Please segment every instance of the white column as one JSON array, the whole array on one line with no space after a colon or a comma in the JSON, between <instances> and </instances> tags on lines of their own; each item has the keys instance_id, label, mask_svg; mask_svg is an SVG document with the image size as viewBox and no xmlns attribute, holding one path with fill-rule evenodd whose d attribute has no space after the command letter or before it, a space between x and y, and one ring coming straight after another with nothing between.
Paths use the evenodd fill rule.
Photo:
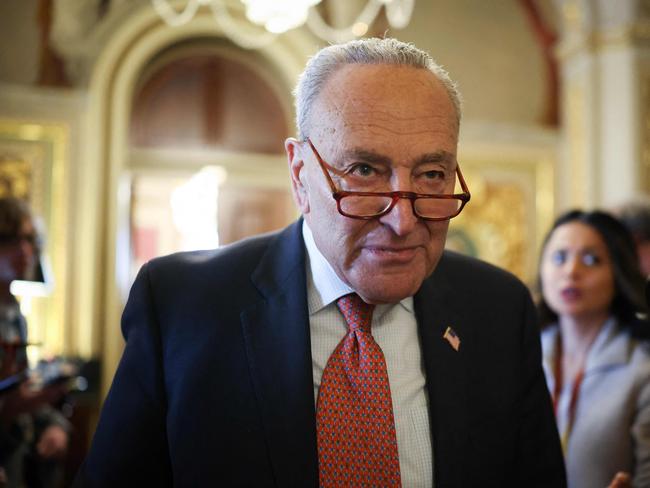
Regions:
<instances>
[{"instance_id":1,"label":"white column","mask_svg":"<svg viewBox=\"0 0 650 488\"><path fill-rule=\"evenodd\" d=\"M559 211L571 207L608 207L630 199L650 189L650 72L650 10L637 0L555 0L562 22L562 32L557 54L561 69L562 117L563 136L557 183L557 198Z\"/></svg>"}]
</instances>

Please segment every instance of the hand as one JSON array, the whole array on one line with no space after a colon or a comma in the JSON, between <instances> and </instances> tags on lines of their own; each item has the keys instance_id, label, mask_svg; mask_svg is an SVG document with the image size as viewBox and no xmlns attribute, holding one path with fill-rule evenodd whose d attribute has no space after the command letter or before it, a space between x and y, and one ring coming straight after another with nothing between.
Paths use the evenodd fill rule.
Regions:
<instances>
[{"instance_id":1,"label":"hand","mask_svg":"<svg viewBox=\"0 0 650 488\"><path fill-rule=\"evenodd\" d=\"M52 404L59 400L66 394L68 389L66 385L57 385L47 386L39 390L34 390L31 386L30 382L26 381L21 384L14 390L4 396L4 401L0 410L0 423L6 426L10 424L18 415L25 413L31 413L45 405Z\"/></svg>"},{"instance_id":2,"label":"hand","mask_svg":"<svg viewBox=\"0 0 650 488\"><path fill-rule=\"evenodd\" d=\"M610 484L607 488L632 488L632 484L631 479L629 473L623 472L618 472L612 480Z\"/></svg>"},{"instance_id":3,"label":"hand","mask_svg":"<svg viewBox=\"0 0 650 488\"><path fill-rule=\"evenodd\" d=\"M40 437L36 446L37 451L40 456L46 459L59 458L63 456L67 450L68 444L68 434L60 425L51 425L44 430Z\"/></svg>"}]
</instances>

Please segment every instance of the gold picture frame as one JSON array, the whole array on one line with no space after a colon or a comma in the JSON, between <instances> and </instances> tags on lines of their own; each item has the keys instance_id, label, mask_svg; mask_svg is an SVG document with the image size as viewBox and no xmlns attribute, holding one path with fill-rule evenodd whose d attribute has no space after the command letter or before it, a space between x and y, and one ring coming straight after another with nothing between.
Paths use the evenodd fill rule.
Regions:
<instances>
[{"instance_id":1,"label":"gold picture frame","mask_svg":"<svg viewBox=\"0 0 650 488\"><path fill-rule=\"evenodd\" d=\"M447 248L474 256L510 271L532 288L537 275L538 255L545 234L552 224L554 212L554 165L552 155L526 155L524 150L508 155L498 154L490 155L489 151L483 151L483 157L475 154L463 158L461 165L472 197L460 216L451 221L447 242Z\"/></svg>"},{"instance_id":2,"label":"gold picture frame","mask_svg":"<svg viewBox=\"0 0 650 488\"><path fill-rule=\"evenodd\" d=\"M69 135L69 129L65 124L44 123L0 118L0 196L15 196L28 201L36 218L41 220L45 231L45 241L41 263L45 283L23 282L11 284L19 297L22 311L27 318L30 342L41 345L27 351L33 361L45 355L65 353L66 265L66 238L67 230L65 208L65 166Z\"/></svg>"}]
</instances>

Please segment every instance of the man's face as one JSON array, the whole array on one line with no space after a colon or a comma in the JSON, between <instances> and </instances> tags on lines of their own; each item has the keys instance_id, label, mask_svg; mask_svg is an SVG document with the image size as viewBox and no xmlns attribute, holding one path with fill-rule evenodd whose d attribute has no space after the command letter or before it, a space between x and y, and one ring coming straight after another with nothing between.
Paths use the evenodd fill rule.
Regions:
<instances>
[{"instance_id":1,"label":"man's face","mask_svg":"<svg viewBox=\"0 0 650 488\"><path fill-rule=\"evenodd\" d=\"M456 114L448 94L440 82L427 70L386 65L346 65L333 74L313 105L307 133L324 160L337 169L347 171L368 163L389 174L387 191L417 191L413 183L423 171L455 171L458 134ZM430 222L419 219L414 215L409 200L400 200L391 212L379 218L368 220L350 219L339 214L326 179L308 144L290 138L285 144L289 159L294 196L305 219L313 233L316 245L340 278L369 303L394 303L415 293L423 281L434 269L443 251L449 221Z\"/></svg>"},{"instance_id":2,"label":"man's face","mask_svg":"<svg viewBox=\"0 0 650 488\"><path fill-rule=\"evenodd\" d=\"M13 242L0 242L0 283L7 284L16 279L25 279L32 270L36 257L36 250L33 243L34 239L35 231L31 221L28 219L23 221L19 234Z\"/></svg>"}]
</instances>

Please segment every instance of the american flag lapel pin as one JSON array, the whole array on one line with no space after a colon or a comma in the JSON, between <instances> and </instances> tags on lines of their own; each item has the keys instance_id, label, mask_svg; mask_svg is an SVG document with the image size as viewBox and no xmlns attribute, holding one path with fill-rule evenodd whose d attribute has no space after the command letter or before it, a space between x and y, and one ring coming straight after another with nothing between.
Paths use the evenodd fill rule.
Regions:
<instances>
[{"instance_id":1,"label":"american flag lapel pin","mask_svg":"<svg viewBox=\"0 0 650 488\"><path fill-rule=\"evenodd\" d=\"M460 339L453 329L448 326L443 334L443 338L448 341L448 342L455 351L459 351L460 343L461 343Z\"/></svg>"}]
</instances>

